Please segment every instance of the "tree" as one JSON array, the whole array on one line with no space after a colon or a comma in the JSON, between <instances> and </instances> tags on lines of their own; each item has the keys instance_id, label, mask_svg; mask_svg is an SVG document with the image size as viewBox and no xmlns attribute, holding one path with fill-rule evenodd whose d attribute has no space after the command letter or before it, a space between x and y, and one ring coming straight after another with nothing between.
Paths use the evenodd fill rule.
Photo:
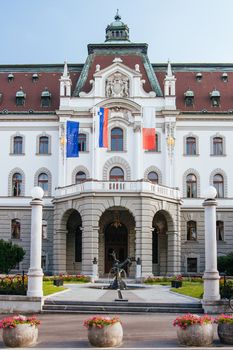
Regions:
<instances>
[{"instance_id":1,"label":"tree","mask_svg":"<svg viewBox=\"0 0 233 350\"><path fill-rule=\"evenodd\" d=\"M2 239L0 239L0 273L4 273L7 274L9 273L11 269L15 268L16 265L23 260L25 253L25 252L22 247L21 247L16 244L12 244L12 242L5 241Z\"/></svg>"},{"instance_id":2,"label":"tree","mask_svg":"<svg viewBox=\"0 0 233 350\"><path fill-rule=\"evenodd\" d=\"M225 256L222 256L218 257L218 268L219 272L225 273L226 275L233 276L233 252L230 253Z\"/></svg>"}]
</instances>

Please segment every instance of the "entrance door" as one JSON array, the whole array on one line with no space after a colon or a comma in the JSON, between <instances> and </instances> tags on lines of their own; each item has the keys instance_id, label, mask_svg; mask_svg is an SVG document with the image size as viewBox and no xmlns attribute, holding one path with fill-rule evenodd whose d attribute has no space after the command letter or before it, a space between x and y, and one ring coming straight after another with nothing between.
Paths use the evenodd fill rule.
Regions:
<instances>
[{"instance_id":1,"label":"entrance door","mask_svg":"<svg viewBox=\"0 0 233 350\"><path fill-rule=\"evenodd\" d=\"M114 250L116 254L116 258L121 262L125 260L128 256L127 228L122 224L118 227L116 227L111 224L106 227L105 232L105 273L109 273L113 264L113 259L111 255L110 255Z\"/></svg>"}]
</instances>

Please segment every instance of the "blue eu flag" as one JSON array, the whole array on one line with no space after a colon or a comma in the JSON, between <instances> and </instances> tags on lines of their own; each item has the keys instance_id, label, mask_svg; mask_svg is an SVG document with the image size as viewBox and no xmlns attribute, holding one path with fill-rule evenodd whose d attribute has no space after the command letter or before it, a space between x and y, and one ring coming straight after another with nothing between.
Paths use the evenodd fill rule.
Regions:
<instances>
[{"instance_id":1,"label":"blue eu flag","mask_svg":"<svg viewBox=\"0 0 233 350\"><path fill-rule=\"evenodd\" d=\"M67 130L66 134L67 140L66 145L66 157L78 157L79 155L78 143L79 129L79 122L69 121L67 121Z\"/></svg>"}]
</instances>

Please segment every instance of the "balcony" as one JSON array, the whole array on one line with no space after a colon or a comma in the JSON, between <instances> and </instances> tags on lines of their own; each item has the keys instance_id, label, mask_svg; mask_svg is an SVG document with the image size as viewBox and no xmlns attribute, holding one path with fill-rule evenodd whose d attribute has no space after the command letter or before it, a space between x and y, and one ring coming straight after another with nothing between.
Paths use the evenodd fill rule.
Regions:
<instances>
[{"instance_id":1,"label":"balcony","mask_svg":"<svg viewBox=\"0 0 233 350\"><path fill-rule=\"evenodd\" d=\"M55 198L65 197L70 196L86 193L112 193L116 194L137 193L145 193L150 194L167 199L180 200L180 191L177 189L159 185L152 183L148 181L127 181L121 182L101 181L97 181L89 180L81 183L67 186L63 187L56 188L55 193Z\"/></svg>"}]
</instances>

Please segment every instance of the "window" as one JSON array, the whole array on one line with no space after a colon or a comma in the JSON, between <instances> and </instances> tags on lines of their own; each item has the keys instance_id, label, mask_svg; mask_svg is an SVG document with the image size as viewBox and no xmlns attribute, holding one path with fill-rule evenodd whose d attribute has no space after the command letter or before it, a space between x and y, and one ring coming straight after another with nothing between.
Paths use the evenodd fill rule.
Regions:
<instances>
[{"instance_id":1,"label":"window","mask_svg":"<svg viewBox=\"0 0 233 350\"><path fill-rule=\"evenodd\" d=\"M120 128L115 128L111 130L111 150L114 151L123 151L123 130Z\"/></svg>"},{"instance_id":2,"label":"window","mask_svg":"<svg viewBox=\"0 0 233 350\"><path fill-rule=\"evenodd\" d=\"M214 137L213 140L213 155L223 155L223 139L220 137Z\"/></svg>"},{"instance_id":3,"label":"window","mask_svg":"<svg viewBox=\"0 0 233 350\"><path fill-rule=\"evenodd\" d=\"M79 134L78 141L78 148L80 152L86 151L87 149L87 147L86 134Z\"/></svg>"},{"instance_id":4,"label":"window","mask_svg":"<svg viewBox=\"0 0 233 350\"><path fill-rule=\"evenodd\" d=\"M123 170L119 167L113 167L110 172L109 180L112 181L124 181L124 174Z\"/></svg>"},{"instance_id":5,"label":"window","mask_svg":"<svg viewBox=\"0 0 233 350\"><path fill-rule=\"evenodd\" d=\"M80 228L81 227L78 227L75 233L75 262L82 262L82 232Z\"/></svg>"},{"instance_id":6,"label":"window","mask_svg":"<svg viewBox=\"0 0 233 350\"><path fill-rule=\"evenodd\" d=\"M197 272L197 258L187 258L187 272L189 273L193 273Z\"/></svg>"},{"instance_id":7,"label":"window","mask_svg":"<svg viewBox=\"0 0 233 350\"><path fill-rule=\"evenodd\" d=\"M42 220L42 239L47 239L47 221L46 220Z\"/></svg>"},{"instance_id":8,"label":"window","mask_svg":"<svg viewBox=\"0 0 233 350\"><path fill-rule=\"evenodd\" d=\"M46 136L42 136L40 137L39 138L39 154L48 154L49 152L49 138Z\"/></svg>"},{"instance_id":9,"label":"window","mask_svg":"<svg viewBox=\"0 0 233 350\"><path fill-rule=\"evenodd\" d=\"M186 155L196 155L196 138L194 137L187 137L186 140Z\"/></svg>"},{"instance_id":10,"label":"window","mask_svg":"<svg viewBox=\"0 0 233 350\"><path fill-rule=\"evenodd\" d=\"M20 196L22 191L22 175L19 173L15 173L12 178L12 190L13 190L12 192L13 196Z\"/></svg>"},{"instance_id":11,"label":"window","mask_svg":"<svg viewBox=\"0 0 233 350\"><path fill-rule=\"evenodd\" d=\"M218 221L220 220L216 221L216 239L219 241L224 241L224 222L222 221Z\"/></svg>"},{"instance_id":12,"label":"window","mask_svg":"<svg viewBox=\"0 0 233 350\"><path fill-rule=\"evenodd\" d=\"M187 224L187 240L193 240L193 241L197 240L197 236L196 221L188 221Z\"/></svg>"},{"instance_id":13,"label":"window","mask_svg":"<svg viewBox=\"0 0 233 350\"><path fill-rule=\"evenodd\" d=\"M155 137L155 151L158 152L159 152L159 136L156 132Z\"/></svg>"},{"instance_id":14,"label":"window","mask_svg":"<svg viewBox=\"0 0 233 350\"><path fill-rule=\"evenodd\" d=\"M24 93L23 89L22 91L22 86L19 91L16 92L16 105L19 106L23 106L25 103L26 93Z\"/></svg>"},{"instance_id":15,"label":"window","mask_svg":"<svg viewBox=\"0 0 233 350\"><path fill-rule=\"evenodd\" d=\"M51 94L48 89L49 88L45 88L43 92L42 90L41 97L41 106L44 107L50 107L51 103Z\"/></svg>"},{"instance_id":16,"label":"window","mask_svg":"<svg viewBox=\"0 0 233 350\"><path fill-rule=\"evenodd\" d=\"M220 174L216 174L215 176L214 174L213 181L213 185L215 188L217 192L217 196L215 197L219 198L223 198L224 196L224 183L223 176Z\"/></svg>"},{"instance_id":17,"label":"window","mask_svg":"<svg viewBox=\"0 0 233 350\"><path fill-rule=\"evenodd\" d=\"M75 181L76 184L81 183L81 182L86 180L86 174L82 171L80 171L76 174Z\"/></svg>"},{"instance_id":18,"label":"window","mask_svg":"<svg viewBox=\"0 0 233 350\"><path fill-rule=\"evenodd\" d=\"M188 198L196 198L197 196L197 183L196 176L193 174L188 174L186 178L186 193Z\"/></svg>"},{"instance_id":19,"label":"window","mask_svg":"<svg viewBox=\"0 0 233 350\"><path fill-rule=\"evenodd\" d=\"M20 220L18 219L15 219L11 220L11 239L20 239Z\"/></svg>"},{"instance_id":20,"label":"window","mask_svg":"<svg viewBox=\"0 0 233 350\"><path fill-rule=\"evenodd\" d=\"M48 196L48 175L45 173L41 173L38 177L38 186L42 188L44 191L44 195L47 196Z\"/></svg>"},{"instance_id":21,"label":"window","mask_svg":"<svg viewBox=\"0 0 233 350\"><path fill-rule=\"evenodd\" d=\"M149 171L148 177L148 181L149 179L152 183L157 184L158 184L158 174L156 172L152 171L150 173Z\"/></svg>"},{"instance_id":22,"label":"window","mask_svg":"<svg viewBox=\"0 0 233 350\"><path fill-rule=\"evenodd\" d=\"M13 140L13 153L16 154L22 154L23 152L23 137L19 136L15 136Z\"/></svg>"}]
</instances>

